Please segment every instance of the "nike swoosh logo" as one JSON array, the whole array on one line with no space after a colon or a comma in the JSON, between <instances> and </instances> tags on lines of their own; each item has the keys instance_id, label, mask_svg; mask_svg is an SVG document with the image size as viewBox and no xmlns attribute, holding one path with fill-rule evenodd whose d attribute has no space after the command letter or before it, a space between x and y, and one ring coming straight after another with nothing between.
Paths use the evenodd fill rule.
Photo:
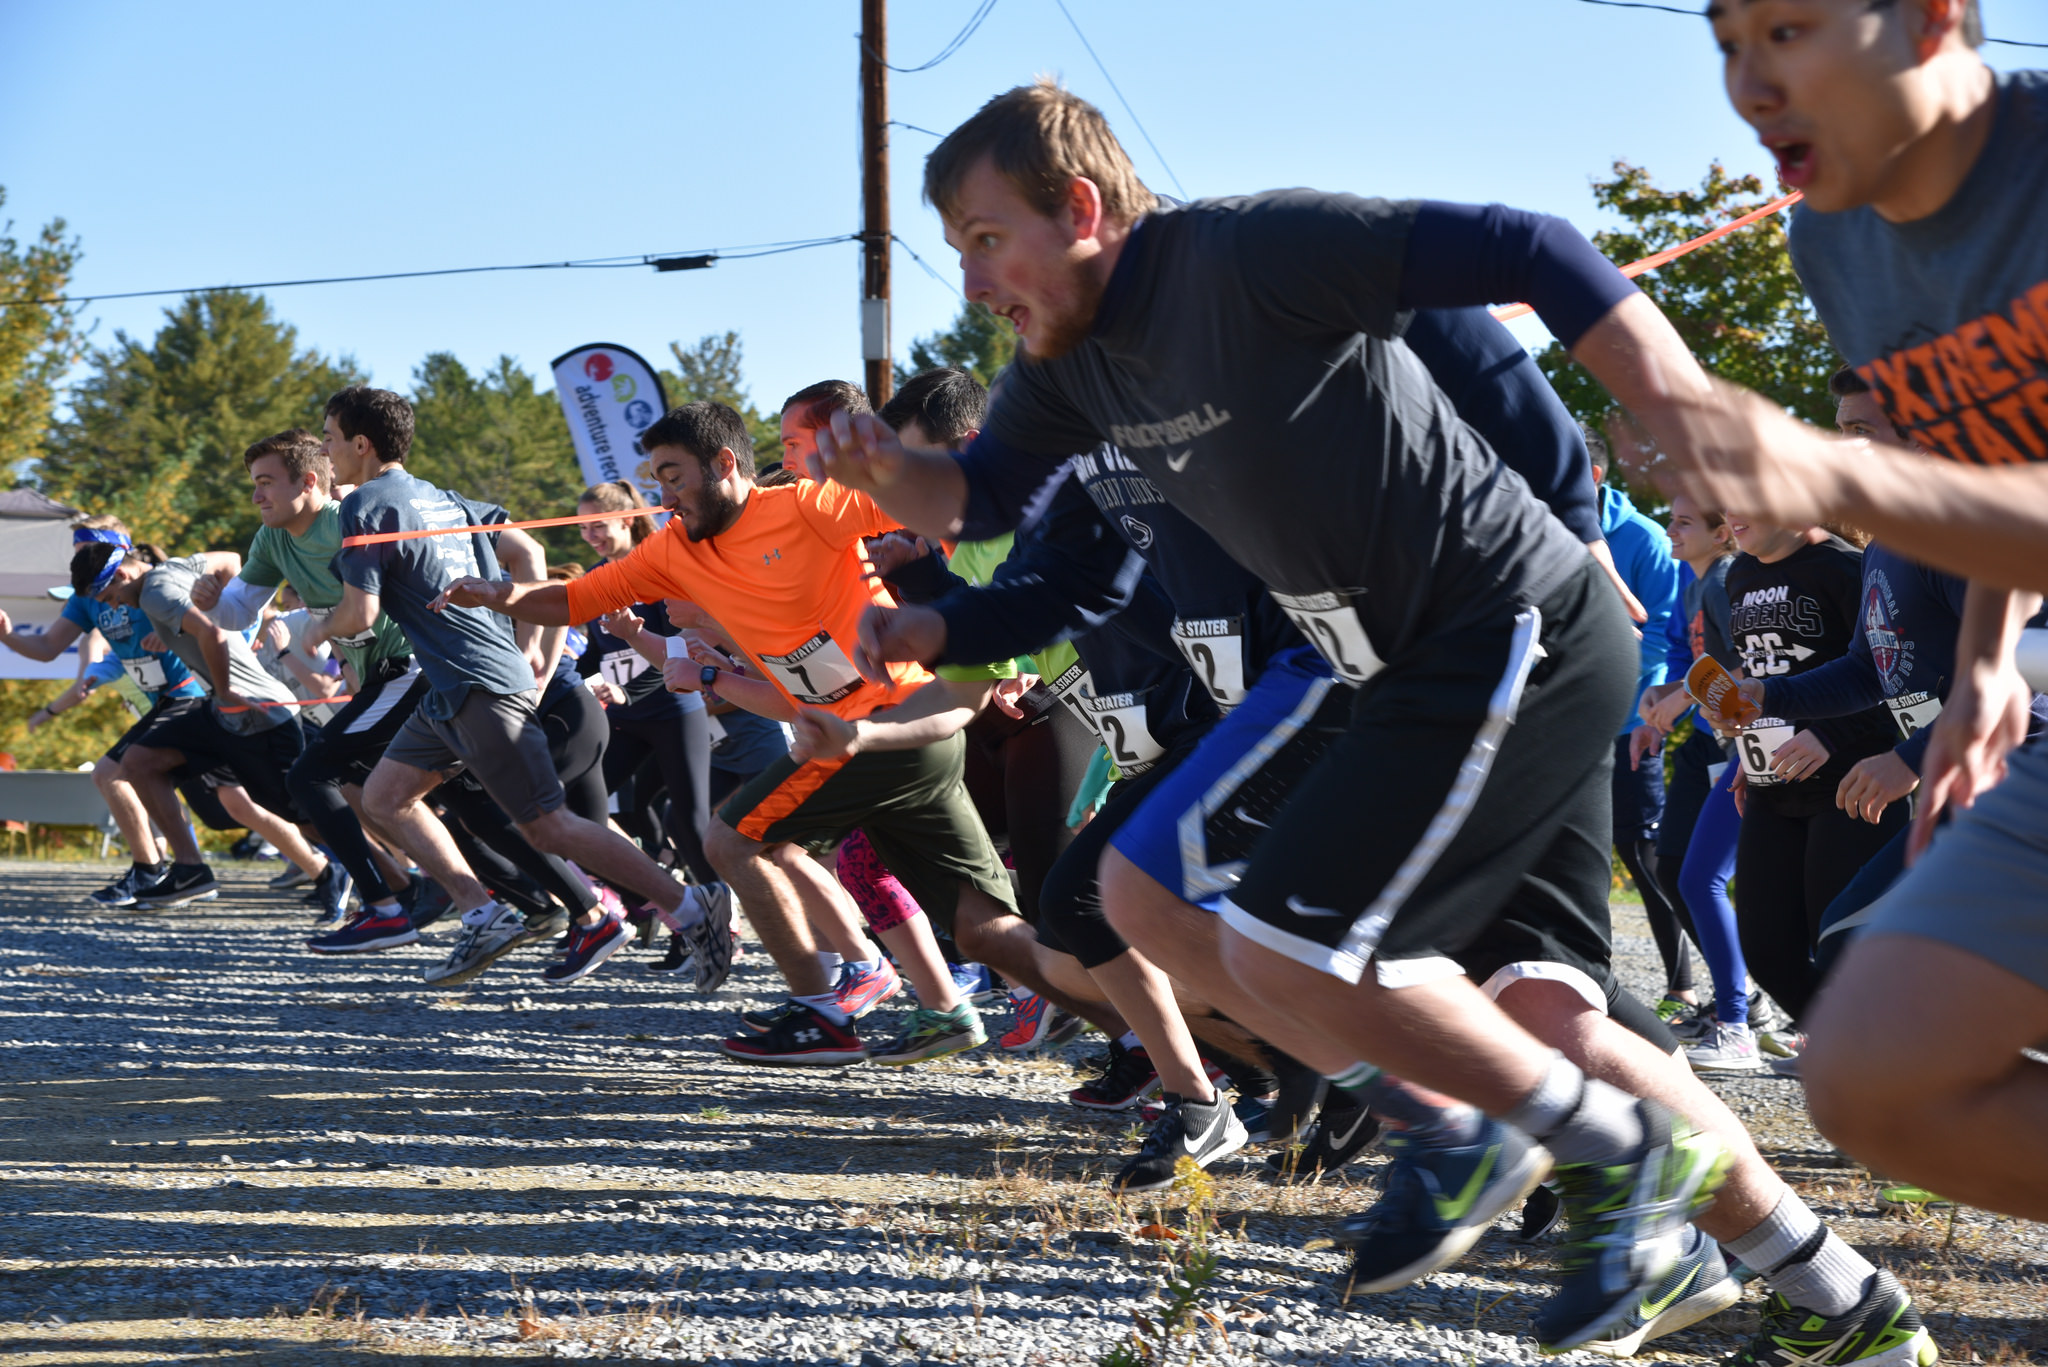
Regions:
<instances>
[{"instance_id":1,"label":"nike swoosh logo","mask_svg":"<svg viewBox=\"0 0 2048 1367\"><path fill-rule=\"evenodd\" d=\"M1270 823L1265 822L1250 815L1243 806L1239 805L1233 810L1233 816L1243 823L1266 829L1271 829Z\"/></svg>"},{"instance_id":2,"label":"nike swoosh logo","mask_svg":"<svg viewBox=\"0 0 2048 1367\"><path fill-rule=\"evenodd\" d=\"M1639 1315L1646 1321L1652 1321L1678 1300L1688 1290L1699 1275L1699 1267L1693 1267L1678 1286L1662 1299L1653 1301L1646 1297L1640 1302Z\"/></svg>"},{"instance_id":3,"label":"nike swoosh logo","mask_svg":"<svg viewBox=\"0 0 2048 1367\"><path fill-rule=\"evenodd\" d=\"M1361 1128L1371 1116L1370 1108L1360 1106L1349 1127L1341 1134L1333 1133L1328 1136L1329 1147L1333 1150L1341 1150L1350 1144Z\"/></svg>"},{"instance_id":4,"label":"nike swoosh logo","mask_svg":"<svg viewBox=\"0 0 2048 1367\"><path fill-rule=\"evenodd\" d=\"M1340 918L1344 913L1333 909L1310 906L1302 903L1297 896L1289 895L1286 904L1289 910L1300 916L1314 918Z\"/></svg>"},{"instance_id":5,"label":"nike swoosh logo","mask_svg":"<svg viewBox=\"0 0 2048 1367\"><path fill-rule=\"evenodd\" d=\"M1499 1151L1497 1146L1488 1152L1456 1197L1448 1200L1440 1196L1432 1197L1440 1221L1450 1223L1459 1219L1469 1212L1479 1192L1492 1172Z\"/></svg>"},{"instance_id":6,"label":"nike swoosh logo","mask_svg":"<svg viewBox=\"0 0 2048 1367\"><path fill-rule=\"evenodd\" d=\"M1175 473L1180 473L1186 468L1193 454L1192 447L1175 456L1167 456L1166 461L1169 468Z\"/></svg>"}]
</instances>

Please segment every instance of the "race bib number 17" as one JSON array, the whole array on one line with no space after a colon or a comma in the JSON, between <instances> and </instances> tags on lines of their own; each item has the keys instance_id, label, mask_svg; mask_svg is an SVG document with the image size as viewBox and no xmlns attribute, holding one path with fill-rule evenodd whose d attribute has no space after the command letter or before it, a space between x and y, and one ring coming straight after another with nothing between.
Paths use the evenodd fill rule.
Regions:
<instances>
[{"instance_id":1,"label":"race bib number 17","mask_svg":"<svg viewBox=\"0 0 2048 1367\"><path fill-rule=\"evenodd\" d=\"M611 651L600 658L600 668L603 679L623 690L636 675L652 666L636 650Z\"/></svg>"},{"instance_id":2,"label":"race bib number 17","mask_svg":"<svg viewBox=\"0 0 2048 1367\"><path fill-rule=\"evenodd\" d=\"M863 682L862 676L827 632L822 631L795 650L785 655L762 654L758 657L788 692L800 702L822 706L840 700L856 691Z\"/></svg>"},{"instance_id":3,"label":"race bib number 17","mask_svg":"<svg viewBox=\"0 0 2048 1367\"><path fill-rule=\"evenodd\" d=\"M1317 648L1339 678L1355 685L1365 683L1386 666L1371 645L1350 595L1334 591L1298 596L1274 592L1272 596L1307 639Z\"/></svg>"}]
</instances>

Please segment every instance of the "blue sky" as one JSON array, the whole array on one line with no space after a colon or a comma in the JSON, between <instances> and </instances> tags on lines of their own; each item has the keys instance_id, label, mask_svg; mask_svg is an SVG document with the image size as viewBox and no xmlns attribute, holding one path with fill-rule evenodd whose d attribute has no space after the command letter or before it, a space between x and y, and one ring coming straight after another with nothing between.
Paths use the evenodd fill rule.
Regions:
<instances>
[{"instance_id":1,"label":"blue sky","mask_svg":"<svg viewBox=\"0 0 2048 1367\"><path fill-rule=\"evenodd\" d=\"M84 242L77 289L94 292L696 249L852 232L858 225L857 0L638 3L97 3L0 3L0 177L17 237L61 214ZM1641 163L1666 183L1696 182L1711 160L1765 174L1769 163L1725 104L1702 20L1560 0L1067 1L1190 196L1299 184L1382 195L1502 200L1598 227L1587 185L1618 157ZM850 244L671 275L642 270L535 273L278 290L270 298L307 344L354 356L380 383L404 389L424 354L447 349L479 369L506 352L535 372L573 344L610 340L663 359L668 342L736 328L743 336L753 397L765 406L819 377L859 377L857 250ZM893 117L944 131L993 93L1049 70L1104 107L1151 185L1175 188L1052 0L1002 0L961 53L935 71L892 77ZM917 199L926 135L894 129L896 231L952 281L936 218ZM892 8L891 60L914 65L938 51L974 8L970 0L899 0ZM959 301L898 250L895 347L945 324ZM1984 0L1992 34L2048 42L2048 0ZM99 339L153 333L167 299L89 305ZM2040 52L1990 47L1994 65L2039 64Z\"/></svg>"}]
</instances>

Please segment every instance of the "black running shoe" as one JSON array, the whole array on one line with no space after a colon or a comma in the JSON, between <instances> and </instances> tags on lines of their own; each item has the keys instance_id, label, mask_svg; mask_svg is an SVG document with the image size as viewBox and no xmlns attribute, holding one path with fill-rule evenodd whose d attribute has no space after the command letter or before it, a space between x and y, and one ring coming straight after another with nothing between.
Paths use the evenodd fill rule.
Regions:
<instances>
[{"instance_id":1,"label":"black running shoe","mask_svg":"<svg viewBox=\"0 0 2048 1367\"><path fill-rule=\"evenodd\" d=\"M1249 1142L1291 1144L1311 1126L1330 1088L1327 1080L1314 1070L1287 1056L1275 1052L1274 1069L1279 1085L1267 1112L1266 1122L1262 1132L1249 1136Z\"/></svg>"},{"instance_id":2,"label":"black running shoe","mask_svg":"<svg viewBox=\"0 0 2048 1367\"><path fill-rule=\"evenodd\" d=\"M1160 1089L1161 1081L1144 1047L1127 1048L1118 1041L1111 1041L1109 1053L1101 1075L1068 1092L1070 1103L1086 1109L1107 1111L1124 1110L1136 1106Z\"/></svg>"},{"instance_id":3,"label":"black running shoe","mask_svg":"<svg viewBox=\"0 0 2048 1367\"><path fill-rule=\"evenodd\" d=\"M354 882L338 860L330 859L320 875L313 882L312 891L317 898L318 920L325 922L345 917Z\"/></svg>"},{"instance_id":4,"label":"black running shoe","mask_svg":"<svg viewBox=\"0 0 2048 1367\"><path fill-rule=\"evenodd\" d=\"M1354 1249L1350 1286L1355 1292L1378 1293L1403 1287L1448 1265L1469 1249L1500 1214L1518 1204L1530 1189L1550 1174L1550 1154L1519 1130L1482 1115L1477 1138L1463 1145L1432 1142L1401 1131L1390 1134L1387 1146L1394 1159L1384 1174L1384 1195L1370 1208L1341 1222L1335 1240Z\"/></svg>"},{"instance_id":5,"label":"black running shoe","mask_svg":"<svg viewBox=\"0 0 2048 1367\"><path fill-rule=\"evenodd\" d=\"M1186 1157L1202 1168L1241 1149L1247 1140L1244 1127L1221 1092L1207 1104L1185 1100L1168 1107L1142 1145L1138 1154L1125 1165L1111 1185L1119 1192L1157 1191L1172 1185L1180 1158Z\"/></svg>"},{"instance_id":6,"label":"black running shoe","mask_svg":"<svg viewBox=\"0 0 2048 1367\"><path fill-rule=\"evenodd\" d=\"M1661 1283L1645 1292L1627 1317L1605 1335L1583 1345L1585 1350L1617 1358L1633 1357L1645 1343L1689 1326L1727 1309L1742 1298L1742 1284L1730 1274L1717 1243L1696 1229L1688 1227L1684 1251Z\"/></svg>"},{"instance_id":7,"label":"black running shoe","mask_svg":"<svg viewBox=\"0 0 2048 1367\"><path fill-rule=\"evenodd\" d=\"M667 951L660 960L647 966L649 972L663 974L678 972L690 961L690 951L681 932L669 932Z\"/></svg>"},{"instance_id":8,"label":"black running shoe","mask_svg":"<svg viewBox=\"0 0 2048 1367\"><path fill-rule=\"evenodd\" d=\"M399 901L416 930L424 930L447 917L455 908L449 895L428 877L420 876L414 878L399 896Z\"/></svg>"},{"instance_id":9,"label":"black running shoe","mask_svg":"<svg viewBox=\"0 0 2048 1367\"><path fill-rule=\"evenodd\" d=\"M97 906L110 909L118 909L135 905L139 889L156 883L168 873L168 865L162 862L151 867L132 862L129 870L113 883L88 895L88 900Z\"/></svg>"},{"instance_id":10,"label":"black running shoe","mask_svg":"<svg viewBox=\"0 0 2048 1367\"><path fill-rule=\"evenodd\" d=\"M801 1009L807 1009L792 1000L787 1000L769 1007L743 1011L740 1018L744 1031L755 1034L764 1034L772 1030L789 1015Z\"/></svg>"},{"instance_id":11,"label":"black running shoe","mask_svg":"<svg viewBox=\"0 0 2048 1367\"><path fill-rule=\"evenodd\" d=\"M1935 1367L1940 1354L1907 1294L1889 1271L1877 1270L1863 1299L1843 1315L1829 1318L1792 1306L1775 1292L1765 1301L1760 1334L1728 1362L1728 1367L1884 1367Z\"/></svg>"},{"instance_id":12,"label":"black running shoe","mask_svg":"<svg viewBox=\"0 0 2048 1367\"><path fill-rule=\"evenodd\" d=\"M1299 1143L1265 1160L1268 1171L1280 1181L1308 1181L1339 1169L1373 1144L1382 1129L1368 1106L1350 1093L1334 1088L1327 1095L1312 1127Z\"/></svg>"},{"instance_id":13,"label":"black running shoe","mask_svg":"<svg viewBox=\"0 0 2048 1367\"><path fill-rule=\"evenodd\" d=\"M841 1067L865 1062L869 1056L852 1022L839 1026L805 1004L791 1002L795 1009L784 1014L768 1032L744 1033L720 1042L719 1052L738 1061L757 1065Z\"/></svg>"},{"instance_id":14,"label":"black running shoe","mask_svg":"<svg viewBox=\"0 0 2048 1367\"><path fill-rule=\"evenodd\" d=\"M1536 1242L1558 1225L1562 1216L1562 1203L1556 1192L1548 1185L1541 1185L1530 1192L1524 1203L1520 1218L1520 1224L1516 1237L1523 1242Z\"/></svg>"},{"instance_id":15,"label":"black running shoe","mask_svg":"<svg viewBox=\"0 0 2048 1367\"><path fill-rule=\"evenodd\" d=\"M542 970L543 980L550 985L565 985L577 981L595 971L607 959L631 941L632 933L619 917L605 916L594 925L574 927L568 937L569 943L561 959Z\"/></svg>"},{"instance_id":16,"label":"black running shoe","mask_svg":"<svg viewBox=\"0 0 2048 1367\"><path fill-rule=\"evenodd\" d=\"M151 909L164 909L217 898L219 885L210 867L206 864L184 865L172 863L160 879L135 890L135 906Z\"/></svg>"}]
</instances>

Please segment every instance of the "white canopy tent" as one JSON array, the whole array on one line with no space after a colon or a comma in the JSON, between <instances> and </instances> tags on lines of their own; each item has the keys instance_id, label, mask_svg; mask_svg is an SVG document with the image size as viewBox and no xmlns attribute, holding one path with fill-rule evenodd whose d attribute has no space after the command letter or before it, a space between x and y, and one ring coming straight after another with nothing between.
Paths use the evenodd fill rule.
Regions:
<instances>
[{"instance_id":1,"label":"white canopy tent","mask_svg":"<svg viewBox=\"0 0 2048 1367\"><path fill-rule=\"evenodd\" d=\"M31 489L0 490L0 605L18 630L45 629L56 621L63 604L48 595L49 588L68 584L72 547L72 524L80 514ZM70 680L76 677L79 663L75 647L49 663L36 662L0 646L0 678Z\"/></svg>"}]
</instances>

